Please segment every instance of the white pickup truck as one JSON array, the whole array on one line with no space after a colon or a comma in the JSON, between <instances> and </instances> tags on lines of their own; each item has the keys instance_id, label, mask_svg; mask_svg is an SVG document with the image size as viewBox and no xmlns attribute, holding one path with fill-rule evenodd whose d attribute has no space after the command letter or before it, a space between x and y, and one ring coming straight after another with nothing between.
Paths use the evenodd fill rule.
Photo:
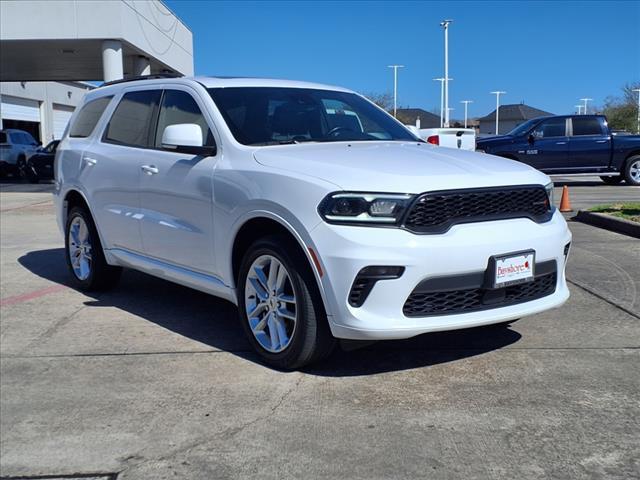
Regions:
<instances>
[{"instance_id":1,"label":"white pickup truck","mask_svg":"<svg viewBox=\"0 0 640 480\"><path fill-rule=\"evenodd\" d=\"M421 129L414 125L406 125L407 128L415 135L426 142L444 147L464 150L475 151L476 145L476 137L475 130L471 128L435 128Z\"/></svg>"}]
</instances>

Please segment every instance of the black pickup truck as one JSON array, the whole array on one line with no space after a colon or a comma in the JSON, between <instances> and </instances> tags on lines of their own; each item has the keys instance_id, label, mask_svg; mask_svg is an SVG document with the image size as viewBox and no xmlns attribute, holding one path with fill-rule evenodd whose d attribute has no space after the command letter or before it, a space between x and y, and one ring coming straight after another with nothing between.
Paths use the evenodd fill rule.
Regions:
<instances>
[{"instance_id":1,"label":"black pickup truck","mask_svg":"<svg viewBox=\"0 0 640 480\"><path fill-rule=\"evenodd\" d=\"M600 176L605 183L616 184L624 180L631 185L640 185L640 135L614 135L608 127L606 117L601 115L569 115L542 117L530 120L518 126L506 135L477 139L477 150L487 153L520 161L549 174L588 174Z\"/></svg>"}]
</instances>

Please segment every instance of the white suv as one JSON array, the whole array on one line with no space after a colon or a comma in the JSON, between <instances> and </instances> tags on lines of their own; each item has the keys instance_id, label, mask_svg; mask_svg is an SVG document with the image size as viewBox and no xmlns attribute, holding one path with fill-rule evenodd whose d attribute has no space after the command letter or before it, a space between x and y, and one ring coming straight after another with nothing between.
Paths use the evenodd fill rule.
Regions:
<instances>
[{"instance_id":1,"label":"white suv","mask_svg":"<svg viewBox=\"0 0 640 480\"><path fill-rule=\"evenodd\" d=\"M281 80L203 77L199 78L160 78L117 82L91 91L74 115L57 151L55 196L59 224L65 235L68 265L77 284L86 290L114 286L122 267L132 268L222 297L236 304L249 340L265 361L280 368L297 368L328 355L338 338L370 340L407 338L424 333L506 322L562 305L569 296L564 273L571 235L561 214L554 208L550 178L524 164L484 154L439 148L416 139L402 124L358 94L342 88Z\"/></svg>"}]
</instances>

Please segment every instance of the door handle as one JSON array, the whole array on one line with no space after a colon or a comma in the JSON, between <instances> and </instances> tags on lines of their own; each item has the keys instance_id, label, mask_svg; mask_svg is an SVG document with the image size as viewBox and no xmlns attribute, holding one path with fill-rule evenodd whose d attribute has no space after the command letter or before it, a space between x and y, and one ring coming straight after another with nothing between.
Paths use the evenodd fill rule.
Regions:
<instances>
[{"instance_id":1,"label":"door handle","mask_svg":"<svg viewBox=\"0 0 640 480\"><path fill-rule=\"evenodd\" d=\"M598 140L594 143L606 143L609 141L607 140Z\"/></svg>"},{"instance_id":2,"label":"door handle","mask_svg":"<svg viewBox=\"0 0 640 480\"><path fill-rule=\"evenodd\" d=\"M97 160L93 158L89 157L84 157L83 159L85 163L89 166L92 166L97 164Z\"/></svg>"},{"instance_id":3,"label":"door handle","mask_svg":"<svg viewBox=\"0 0 640 480\"><path fill-rule=\"evenodd\" d=\"M159 173L159 169L155 166L153 165L144 165L141 167L142 171L149 175L153 175Z\"/></svg>"},{"instance_id":4,"label":"door handle","mask_svg":"<svg viewBox=\"0 0 640 480\"><path fill-rule=\"evenodd\" d=\"M556 142L556 145L566 145L567 143L566 141L562 141L560 142Z\"/></svg>"}]
</instances>

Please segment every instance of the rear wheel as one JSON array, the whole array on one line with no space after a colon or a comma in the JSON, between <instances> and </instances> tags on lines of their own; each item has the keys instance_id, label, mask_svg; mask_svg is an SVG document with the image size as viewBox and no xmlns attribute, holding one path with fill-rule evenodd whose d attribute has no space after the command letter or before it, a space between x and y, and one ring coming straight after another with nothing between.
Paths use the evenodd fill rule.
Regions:
<instances>
[{"instance_id":1,"label":"rear wheel","mask_svg":"<svg viewBox=\"0 0 640 480\"><path fill-rule=\"evenodd\" d=\"M623 181L624 177L622 175L619 175L615 176L604 176L600 177L603 182L610 185L615 185L619 184Z\"/></svg>"},{"instance_id":2,"label":"rear wheel","mask_svg":"<svg viewBox=\"0 0 640 480\"><path fill-rule=\"evenodd\" d=\"M293 369L318 361L330 354L336 342L331 335L323 305L307 260L287 238L279 236L270 236L255 242L248 250L243 259L238 277L238 290L239 308L242 325L251 344L266 363L278 368Z\"/></svg>"},{"instance_id":3,"label":"rear wheel","mask_svg":"<svg viewBox=\"0 0 640 480\"><path fill-rule=\"evenodd\" d=\"M82 207L73 207L69 213L65 232L66 260L74 282L80 289L89 291L109 289L116 285L121 273L121 268L112 266L107 264L95 225L88 210Z\"/></svg>"},{"instance_id":4,"label":"rear wheel","mask_svg":"<svg viewBox=\"0 0 640 480\"><path fill-rule=\"evenodd\" d=\"M629 158L625 163L624 176L626 183L633 185L640 185L640 155L636 155Z\"/></svg>"}]
</instances>

